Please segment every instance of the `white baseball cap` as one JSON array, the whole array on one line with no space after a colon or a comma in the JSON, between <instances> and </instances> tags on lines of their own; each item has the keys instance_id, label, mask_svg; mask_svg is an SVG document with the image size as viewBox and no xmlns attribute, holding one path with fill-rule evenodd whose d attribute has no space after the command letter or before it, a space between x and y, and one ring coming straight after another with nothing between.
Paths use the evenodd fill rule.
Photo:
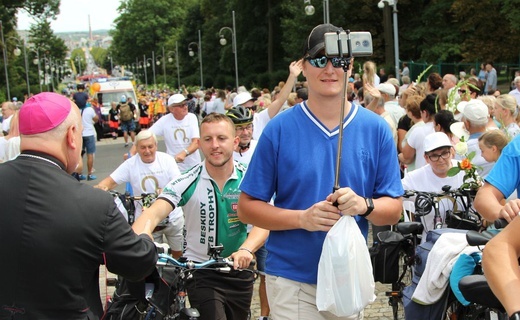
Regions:
<instances>
[{"instance_id":1,"label":"white baseball cap","mask_svg":"<svg viewBox=\"0 0 520 320\"><path fill-rule=\"evenodd\" d=\"M233 100L233 106L236 107L245 103L250 100L254 100L249 92L243 92L238 94L237 94L235 98Z\"/></svg>"},{"instance_id":2,"label":"white baseball cap","mask_svg":"<svg viewBox=\"0 0 520 320\"><path fill-rule=\"evenodd\" d=\"M171 96L170 96L168 100L168 106L172 106L171 105L180 103L186 100L186 96L185 98L184 95L180 94L175 94Z\"/></svg>"},{"instance_id":3,"label":"white baseball cap","mask_svg":"<svg viewBox=\"0 0 520 320\"><path fill-rule=\"evenodd\" d=\"M489 115L489 111L487 105L482 101L478 99L472 99L464 106L462 113L463 117L470 121L474 125L483 125L487 124Z\"/></svg>"},{"instance_id":4,"label":"white baseball cap","mask_svg":"<svg viewBox=\"0 0 520 320\"><path fill-rule=\"evenodd\" d=\"M446 134L442 132L437 132L429 134L425 137L424 142L424 149L425 153L429 152L442 147L451 147L452 145L450 140Z\"/></svg>"},{"instance_id":5,"label":"white baseball cap","mask_svg":"<svg viewBox=\"0 0 520 320\"><path fill-rule=\"evenodd\" d=\"M391 96L395 96L396 92L396 89L394 85L389 83L381 83L383 84L379 84L376 88L378 90L382 93L383 93L387 94Z\"/></svg>"}]
</instances>

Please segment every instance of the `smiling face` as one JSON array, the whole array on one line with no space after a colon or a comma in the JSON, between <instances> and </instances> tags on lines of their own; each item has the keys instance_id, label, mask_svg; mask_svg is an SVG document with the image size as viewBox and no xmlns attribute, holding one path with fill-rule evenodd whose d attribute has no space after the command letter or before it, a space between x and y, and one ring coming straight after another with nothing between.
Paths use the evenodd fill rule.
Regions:
<instances>
[{"instance_id":1,"label":"smiling face","mask_svg":"<svg viewBox=\"0 0 520 320\"><path fill-rule=\"evenodd\" d=\"M341 95L343 87L343 77L344 73L343 68L333 68L331 61L328 60L324 68L314 67L308 60L304 60L303 67L303 74L306 78L308 83L309 96L322 97L333 97ZM316 56L324 55L321 53Z\"/></svg>"},{"instance_id":2,"label":"smiling face","mask_svg":"<svg viewBox=\"0 0 520 320\"><path fill-rule=\"evenodd\" d=\"M221 120L223 121L204 122L201 124L200 131L200 148L205 157L207 166L211 166L216 168L225 166L227 164L233 159L233 150L238 144L239 139L235 134L235 130L231 120L227 121Z\"/></svg>"}]
</instances>

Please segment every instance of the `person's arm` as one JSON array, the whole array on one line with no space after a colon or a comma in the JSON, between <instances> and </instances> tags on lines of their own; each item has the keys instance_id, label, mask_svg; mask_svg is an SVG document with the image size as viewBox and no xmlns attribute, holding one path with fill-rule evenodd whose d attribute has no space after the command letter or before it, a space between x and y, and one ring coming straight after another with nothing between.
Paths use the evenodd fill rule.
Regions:
<instances>
[{"instance_id":1,"label":"person's arm","mask_svg":"<svg viewBox=\"0 0 520 320\"><path fill-rule=\"evenodd\" d=\"M94 186L94 188L98 188L103 190L106 191L114 189L118 184L109 176L103 180L98 184Z\"/></svg>"},{"instance_id":2,"label":"person's arm","mask_svg":"<svg viewBox=\"0 0 520 320\"><path fill-rule=\"evenodd\" d=\"M290 63L289 70L290 72L285 84L278 95L276 100L272 101L267 110L268 114L271 119L278 114L283 105L287 99L293 88L294 84L302 70L302 66L303 60L301 59L298 61L294 61Z\"/></svg>"},{"instance_id":3,"label":"person's arm","mask_svg":"<svg viewBox=\"0 0 520 320\"><path fill-rule=\"evenodd\" d=\"M146 230L148 221L152 230L174 210L175 208L173 204L163 199L159 198L148 208L144 210L134 223L132 227L135 233L140 234Z\"/></svg>"},{"instance_id":4,"label":"person's arm","mask_svg":"<svg viewBox=\"0 0 520 320\"><path fill-rule=\"evenodd\" d=\"M230 257L234 260L234 269L241 268L247 268L249 265L253 257L253 253L257 251L265 242L269 234L268 230L264 229L254 226L249 234L247 238L242 244L238 250L231 254Z\"/></svg>"},{"instance_id":5,"label":"person's arm","mask_svg":"<svg viewBox=\"0 0 520 320\"><path fill-rule=\"evenodd\" d=\"M491 289L507 311L509 316L516 312L520 311L520 299L517 298L520 296L520 271L518 263L518 259L520 256L520 238L518 235L520 231L520 219L515 219L501 232L488 242L483 253L482 261L484 273Z\"/></svg>"},{"instance_id":6,"label":"person's arm","mask_svg":"<svg viewBox=\"0 0 520 320\"><path fill-rule=\"evenodd\" d=\"M402 211L402 198L393 198L386 196L372 200L375 209L365 218L375 225L394 225L399 221ZM365 198L358 195L350 188L340 188L326 198L332 203L337 202L342 215L349 215L353 216L366 214L368 207Z\"/></svg>"},{"instance_id":7,"label":"person's arm","mask_svg":"<svg viewBox=\"0 0 520 320\"><path fill-rule=\"evenodd\" d=\"M399 162L405 164L409 164L413 162L415 158L416 154L416 150L413 148L407 143L404 143L406 144L402 147L402 151L398 156Z\"/></svg>"},{"instance_id":8,"label":"person's arm","mask_svg":"<svg viewBox=\"0 0 520 320\"><path fill-rule=\"evenodd\" d=\"M176 162L183 162L186 158L187 156L192 154L192 153L197 151L199 147L199 138L192 138L191 143L186 149L181 151L177 154L176 153L175 158Z\"/></svg>"},{"instance_id":9,"label":"person's arm","mask_svg":"<svg viewBox=\"0 0 520 320\"><path fill-rule=\"evenodd\" d=\"M500 218L503 218L510 222L520 213L520 199L515 199L503 204L504 196L496 187L489 183L485 183L479 190L476 197L475 196L474 205L475 209L487 220L491 222Z\"/></svg>"},{"instance_id":10,"label":"person's arm","mask_svg":"<svg viewBox=\"0 0 520 320\"><path fill-rule=\"evenodd\" d=\"M327 201L322 201L317 203L305 210L294 210L275 207L264 201L252 197L243 192L240 195L238 203L238 217L244 223L248 223L258 227L270 230L281 230L304 229L310 231L328 231L340 217L338 209Z\"/></svg>"}]
</instances>

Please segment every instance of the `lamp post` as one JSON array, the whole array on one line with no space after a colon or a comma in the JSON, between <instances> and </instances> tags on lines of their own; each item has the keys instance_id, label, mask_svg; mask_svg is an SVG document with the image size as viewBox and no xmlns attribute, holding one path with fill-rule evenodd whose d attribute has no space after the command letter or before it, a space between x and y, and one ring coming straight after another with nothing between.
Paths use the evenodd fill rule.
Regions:
<instances>
[{"instance_id":1,"label":"lamp post","mask_svg":"<svg viewBox=\"0 0 520 320\"><path fill-rule=\"evenodd\" d=\"M189 53L189 54L192 58L194 56L194 52L191 48L192 45L197 45L198 49L198 53L200 68L200 74L201 90L204 86L203 85L203 73L202 58L201 39L201 32L202 31L198 30L198 44L194 42L189 43L188 47Z\"/></svg>"},{"instance_id":2,"label":"lamp post","mask_svg":"<svg viewBox=\"0 0 520 320\"><path fill-rule=\"evenodd\" d=\"M393 8L393 32L394 54L394 58L396 78L400 81L399 64L399 50L398 29L397 4L398 0L380 0L378 4L378 8L385 10L389 10L391 5ZM386 18L388 21L385 25L385 42L387 37L386 32L390 32L388 25L389 24L389 18Z\"/></svg>"},{"instance_id":3,"label":"lamp post","mask_svg":"<svg viewBox=\"0 0 520 320\"><path fill-rule=\"evenodd\" d=\"M154 53L152 50L152 58L146 58L146 61L145 66L148 67L152 66L153 75L154 89L156 89L155 72L155 62L153 58L154 57Z\"/></svg>"},{"instance_id":4,"label":"lamp post","mask_svg":"<svg viewBox=\"0 0 520 320\"><path fill-rule=\"evenodd\" d=\"M112 75L113 69L113 59L111 55L108 56L108 57L110 60L110 69L111 67L110 71L110 75ZM124 74L123 75L124 77Z\"/></svg>"},{"instance_id":5,"label":"lamp post","mask_svg":"<svg viewBox=\"0 0 520 320\"><path fill-rule=\"evenodd\" d=\"M39 52L38 49L34 50L34 49L29 50L33 52L36 54L36 58L33 60L33 64L37 65L38 67L38 80L39 84L40 92L42 92L41 73L40 62Z\"/></svg>"},{"instance_id":6,"label":"lamp post","mask_svg":"<svg viewBox=\"0 0 520 320\"><path fill-rule=\"evenodd\" d=\"M153 75L154 86L154 90L157 90L156 79L155 69L156 61L155 54L153 50L152 52L152 57L151 59Z\"/></svg>"},{"instance_id":7,"label":"lamp post","mask_svg":"<svg viewBox=\"0 0 520 320\"><path fill-rule=\"evenodd\" d=\"M148 84L147 76L147 72L146 68L148 64L149 67L149 65L148 61L145 55L143 55L143 63L145 79L145 86L147 90Z\"/></svg>"},{"instance_id":8,"label":"lamp post","mask_svg":"<svg viewBox=\"0 0 520 320\"><path fill-rule=\"evenodd\" d=\"M227 44L227 42L223 34L222 35L222 31L227 30L231 31L232 37L232 51L234 55L235 69L235 75L236 85L235 89L239 87L238 72L237 52L236 37L235 15L235 11L232 11L232 16L233 28L226 27L222 27L219 32L220 40L220 44L223 46Z\"/></svg>"},{"instance_id":9,"label":"lamp post","mask_svg":"<svg viewBox=\"0 0 520 320\"><path fill-rule=\"evenodd\" d=\"M178 49L178 42L176 42L176 51L168 51L166 54L167 57L168 55L168 62L171 63L173 62L172 54L174 54L176 58L175 60L176 60L177 78L178 88L182 87L181 86L180 81L180 75Z\"/></svg>"},{"instance_id":10,"label":"lamp post","mask_svg":"<svg viewBox=\"0 0 520 320\"><path fill-rule=\"evenodd\" d=\"M81 66L81 60L80 56L76 56L75 60L78 64L79 74L80 77L82 75Z\"/></svg>"},{"instance_id":11,"label":"lamp post","mask_svg":"<svg viewBox=\"0 0 520 320\"><path fill-rule=\"evenodd\" d=\"M330 23L329 6L329 1L327 0L323 0L323 8L324 24L328 24ZM313 5L311 4L311 0L304 0L304 4L306 4L305 9L305 13L310 16L311 14L312 16L315 12L315 9Z\"/></svg>"},{"instance_id":12,"label":"lamp post","mask_svg":"<svg viewBox=\"0 0 520 320\"><path fill-rule=\"evenodd\" d=\"M2 21L0 19L0 28L1 40L2 48L4 63L5 76L6 80L7 93L7 97L9 101L11 100L10 95L9 79L8 74L8 69L7 54L5 42L4 40L3 27Z\"/></svg>"},{"instance_id":13,"label":"lamp post","mask_svg":"<svg viewBox=\"0 0 520 320\"><path fill-rule=\"evenodd\" d=\"M26 47L26 43L24 39L22 45L23 45L24 61L26 77L27 90L27 94L30 95L30 90L29 73L27 56ZM19 48L21 40L17 38L12 37L8 38L17 41L17 45L13 52L16 57L20 56L21 52Z\"/></svg>"}]
</instances>

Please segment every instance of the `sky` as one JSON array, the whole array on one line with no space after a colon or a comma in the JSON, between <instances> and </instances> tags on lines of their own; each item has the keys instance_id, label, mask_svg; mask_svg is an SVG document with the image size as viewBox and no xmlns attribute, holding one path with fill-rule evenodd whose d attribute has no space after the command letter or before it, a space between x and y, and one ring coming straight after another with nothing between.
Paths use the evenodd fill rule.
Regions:
<instances>
[{"instance_id":1,"label":"sky","mask_svg":"<svg viewBox=\"0 0 520 320\"><path fill-rule=\"evenodd\" d=\"M51 27L54 32L62 32L85 31L89 31L89 24L88 15L90 15L90 19L92 30L109 29L113 28L112 24L118 15L117 9L120 4L121 0L61 0L60 9L60 13L55 20L51 21ZM18 30L28 30L35 21L26 13L21 10L18 14Z\"/></svg>"}]
</instances>

